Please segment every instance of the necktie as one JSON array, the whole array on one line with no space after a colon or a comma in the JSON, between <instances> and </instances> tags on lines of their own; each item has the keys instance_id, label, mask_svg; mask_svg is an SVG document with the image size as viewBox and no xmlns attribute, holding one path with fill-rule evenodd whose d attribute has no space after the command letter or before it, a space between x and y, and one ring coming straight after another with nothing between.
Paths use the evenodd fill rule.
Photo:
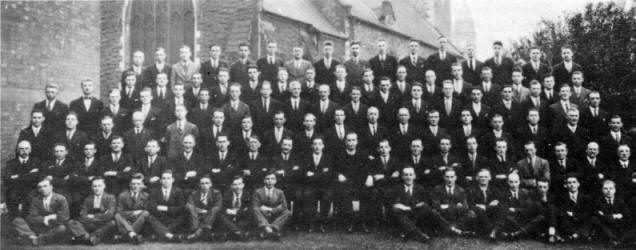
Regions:
<instances>
[{"instance_id":1,"label":"necktie","mask_svg":"<svg viewBox=\"0 0 636 250\"><path fill-rule=\"evenodd\" d=\"M620 143L620 134L616 133L615 132L614 137L617 143Z\"/></svg>"},{"instance_id":2,"label":"necktie","mask_svg":"<svg viewBox=\"0 0 636 250\"><path fill-rule=\"evenodd\" d=\"M217 68L217 64L216 60L213 60L212 62L212 66L213 68Z\"/></svg>"},{"instance_id":3,"label":"necktie","mask_svg":"<svg viewBox=\"0 0 636 250\"><path fill-rule=\"evenodd\" d=\"M70 140L72 139L72 135L71 131L67 131L67 140L71 141Z\"/></svg>"},{"instance_id":4,"label":"necktie","mask_svg":"<svg viewBox=\"0 0 636 250\"><path fill-rule=\"evenodd\" d=\"M45 197L43 200L44 209L47 211L50 211L49 200Z\"/></svg>"},{"instance_id":5,"label":"necktie","mask_svg":"<svg viewBox=\"0 0 636 250\"><path fill-rule=\"evenodd\" d=\"M407 193L410 197L412 194L412 186L408 186L407 189Z\"/></svg>"},{"instance_id":6,"label":"necktie","mask_svg":"<svg viewBox=\"0 0 636 250\"><path fill-rule=\"evenodd\" d=\"M250 153L250 157L253 162L255 159L255 154L254 153Z\"/></svg>"},{"instance_id":7,"label":"necktie","mask_svg":"<svg viewBox=\"0 0 636 250\"><path fill-rule=\"evenodd\" d=\"M321 101L321 113L323 113L323 115L326 111L326 102Z\"/></svg>"},{"instance_id":8,"label":"necktie","mask_svg":"<svg viewBox=\"0 0 636 250\"><path fill-rule=\"evenodd\" d=\"M612 199L607 198L609 199L607 199L609 205L612 206L613 204Z\"/></svg>"},{"instance_id":9,"label":"necktie","mask_svg":"<svg viewBox=\"0 0 636 250\"><path fill-rule=\"evenodd\" d=\"M482 192L484 197L484 204L487 204L487 190L483 190Z\"/></svg>"},{"instance_id":10,"label":"necktie","mask_svg":"<svg viewBox=\"0 0 636 250\"><path fill-rule=\"evenodd\" d=\"M201 198L201 202L205 205L207 205L207 193L203 193L205 194L202 194Z\"/></svg>"},{"instance_id":11,"label":"necktie","mask_svg":"<svg viewBox=\"0 0 636 250\"><path fill-rule=\"evenodd\" d=\"M125 94L129 97L127 98L131 98L132 90L129 88L127 88L127 94Z\"/></svg>"},{"instance_id":12,"label":"necktie","mask_svg":"<svg viewBox=\"0 0 636 250\"><path fill-rule=\"evenodd\" d=\"M375 125L371 125L371 136L375 136L376 130Z\"/></svg>"},{"instance_id":13,"label":"necktie","mask_svg":"<svg viewBox=\"0 0 636 250\"><path fill-rule=\"evenodd\" d=\"M341 139L343 138L343 132L341 126L338 126L337 129L338 134L338 138Z\"/></svg>"},{"instance_id":14,"label":"necktie","mask_svg":"<svg viewBox=\"0 0 636 250\"><path fill-rule=\"evenodd\" d=\"M537 133L537 131L536 126L531 126L533 136L534 135L538 134Z\"/></svg>"},{"instance_id":15,"label":"necktie","mask_svg":"<svg viewBox=\"0 0 636 250\"><path fill-rule=\"evenodd\" d=\"M99 209L100 207L101 200L100 197L96 196L95 195L93 207L95 209Z\"/></svg>"},{"instance_id":16,"label":"necktie","mask_svg":"<svg viewBox=\"0 0 636 250\"><path fill-rule=\"evenodd\" d=\"M413 57L412 58L412 65L415 66L416 66L417 62L417 58Z\"/></svg>"},{"instance_id":17,"label":"necktie","mask_svg":"<svg viewBox=\"0 0 636 250\"><path fill-rule=\"evenodd\" d=\"M596 118L598 114L597 113L597 108L595 108L591 109L593 110L592 114L593 112L593 117Z\"/></svg>"},{"instance_id":18,"label":"necktie","mask_svg":"<svg viewBox=\"0 0 636 250\"><path fill-rule=\"evenodd\" d=\"M240 208L240 200L237 194L234 195L233 208Z\"/></svg>"},{"instance_id":19,"label":"necktie","mask_svg":"<svg viewBox=\"0 0 636 250\"><path fill-rule=\"evenodd\" d=\"M47 109L50 111L52 111L54 106L53 103L54 102L49 101L47 107L48 105Z\"/></svg>"},{"instance_id":20,"label":"necktie","mask_svg":"<svg viewBox=\"0 0 636 250\"><path fill-rule=\"evenodd\" d=\"M387 159L384 155L382 158L382 162L385 167L387 164Z\"/></svg>"},{"instance_id":21,"label":"necktie","mask_svg":"<svg viewBox=\"0 0 636 250\"><path fill-rule=\"evenodd\" d=\"M495 60L496 65L499 65L500 64L500 60L499 57L496 57Z\"/></svg>"},{"instance_id":22,"label":"necktie","mask_svg":"<svg viewBox=\"0 0 636 250\"><path fill-rule=\"evenodd\" d=\"M163 190L163 197L164 201L168 201L169 198L169 194L167 190Z\"/></svg>"},{"instance_id":23,"label":"necktie","mask_svg":"<svg viewBox=\"0 0 636 250\"><path fill-rule=\"evenodd\" d=\"M138 135L140 133L140 129L139 128L135 128L135 135Z\"/></svg>"},{"instance_id":24,"label":"necktie","mask_svg":"<svg viewBox=\"0 0 636 250\"><path fill-rule=\"evenodd\" d=\"M134 201L136 201L138 198L138 193L136 192L134 192L132 196Z\"/></svg>"},{"instance_id":25,"label":"necktie","mask_svg":"<svg viewBox=\"0 0 636 250\"><path fill-rule=\"evenodd\" d=\"M178 131L180 134L183 132L183 127L181 122L179 122L177 123Z\"/></svg>"},{"instance_id":26,"label":"necktie","mask_svg":"<svg viewBox=\"0 0 636 250\"><path fill-rule=\"evenodd\" d=\"M513 197L516 201L518 198L517 192L513 192Z\"/></svg>"},{"instance_id":27,"label":"necktie","mask_svg":"<svg viewBox=\"0 0 636 250\"><path fill-rule=\"evenodd\" d=\"M225 157L225 153L223 152L221 152L220 155L220 161L224 161Z\"/></svg>"},{"instance_id":28,"label":"necktie","mask_svg":"<svg viewBox=\"0 0 636 250\"><path fill-rule=\"evenodd\" d=\"M161 99L165 99L164 89L162 88L160 88L160 97Z\"/></svg>"},{"instance_id":29,"label":"necktie","mask_svg":"<svg viewBox=\"0 0 636 250\"><path fill-rule=\"evenodd\" d=\"M263 100L263 103L265 104L263 104L265 108L266 113L270 112L269 111L269 108L268 110L269 106L267 100Z\"/></svg>"},{"instance_id":30,"label":"necktie","mask_svg":"<svg viewBox=\"0 0 636 250\"><path fill-rule=\"evenodd\" d=\"M297 102L297 100L293 100L292 102L293 106L293 110L296 111L297 111L298 107Z\"/></svg>"}]
</instances>

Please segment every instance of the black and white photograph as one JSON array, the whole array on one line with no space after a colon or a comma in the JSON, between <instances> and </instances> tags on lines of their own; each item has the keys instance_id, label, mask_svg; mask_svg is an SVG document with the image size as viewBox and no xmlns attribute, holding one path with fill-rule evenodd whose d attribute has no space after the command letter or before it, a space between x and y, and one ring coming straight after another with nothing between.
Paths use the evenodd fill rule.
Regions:
<instances>
[{"instance_id":1,"label":"black and white photograph","mask_svg":"<svg viewBox=\"0 0 636 250\"><path fill-rule=\"evenodd\" d=\"M636 151L636 79L636 0L81 0L0 0L0 249L93 249L97 250L266 249L636 249Z\"/></svg>"}]
</instances>

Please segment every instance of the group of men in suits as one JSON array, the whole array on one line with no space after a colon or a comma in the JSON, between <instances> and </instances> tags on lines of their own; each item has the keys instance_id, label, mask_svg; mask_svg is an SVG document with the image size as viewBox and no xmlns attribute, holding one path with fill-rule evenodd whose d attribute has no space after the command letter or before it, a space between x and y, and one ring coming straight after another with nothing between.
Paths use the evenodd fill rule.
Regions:
<instances>
[{"instance_id":1,"label":"group of men in suits","mask_svg":"<svg viewBox=\"0 0 636 250\"><path fill-rule=\"evenodd\" d=\"M572 61L572 47L562 46L563 61L552 68L542 62L539 48L530 48L531 61L519 68L504 55L501 42L493 43L494 57L482 63L474 57L474 47L469 46L463 62L447 51L448 39L441 37L438 51L425 59L418 55L419 42L409 42L409 55L399 60L390 54L387 40L377 41L378 54L368 60L360 58L360 42L350 43L351 57L342 63L334 57L334 42L323 42L323 57L313 64L303 58L303 47L293 47L293 58L285 62L277 56L277 43L268 42L265 56L252 63L248 44L239 44L239 59L231 65L223 61L220 45L210 45L210 59L198 65L192 61L189 47L181 47L179 63L167 67L164 49L157 49L154 64L143 69L143 52L133 53L133 66L122 74L121 87L109 91L107 103L93 97L93 82L89 79L81 81L82 96L68 105L57 99L59 87L54 83L45 85L46 100L35 104L31 114L31 124L20 132L15 158L8 162L2 174L7 206L21 237L39 245L69 229L75 242L96 244L111 232L138 244L145 233L169 241L213 239L222 228L222 238L245 239L254 226L261 238L278 239L285 224L291 224L292 229L325 232L334 224L345 231L375 232L387 225L400 237L428 241L430 232L438 231L458 235L480 234L494 240L543 235L549 242L587 240L596 232L617 244L634 240L628 211L636 205L633 189L636 176L632 136L624 132L622 118L602 110L600 93L586 88L583 69ZM143 229L149 224L153 232Z\"/></svg>"}]
</instances>

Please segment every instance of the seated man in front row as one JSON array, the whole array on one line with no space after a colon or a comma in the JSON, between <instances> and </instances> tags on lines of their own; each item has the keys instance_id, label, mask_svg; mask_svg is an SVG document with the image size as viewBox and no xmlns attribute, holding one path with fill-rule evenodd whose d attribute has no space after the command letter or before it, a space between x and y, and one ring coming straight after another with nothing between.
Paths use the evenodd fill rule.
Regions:
<instances>
[{"instance_id":1,"label":"seated man in front row","mask_svg":"<svg viewBox=\"0 0 636 250\"><path fill-rule=\"evenodd\" d=\"M165 240L173 242L179 242L183 239L182 235L176 234L177 231L184 222L185 221L184 206L186 201L183 192L180 188L173 186L174 178L171 170L165 170L161 175L161 187L152 190L149 196L149 202L148 209L150 213L156 220L152 219L149 221L156 235L157 236Z\"/></svg>"},{"instance_id":2,"label":"seated man in front row","mask_svg":"<svg viewBox=\"0 0 636 250\"><path fill-rule=\"evenodd\" d=\"M49 177L40 180L37 184L38 194L31 202L29 213L25 219L21 217L17 217L13 220L13 224L17 231L21 239L29 240L32 245L37 246L41 243L59 242L63 237L66 231L66 224L69 218L69 208L66 198L62 195L53 192L53 187Z\"/></svg>"},{"instance_id":3,"label":"seated man in front row","mask_svg":"<svg viewBox=\"0 0 636 250\"><path fill-rule=\"evenodd\" d=\"M221 220L225 227L229 233L229 238L235 240L246 240L248 235L246 231L248 227L251 223L253 218L250 206L251 197L244 189L245 186L243 176L238 175L233 177L230 188L231 192L225 192L223 199L223 206L225 209L221 215Z\"/></svg>"},{"instance_id":4,"label":"seated man in front row","mask_svg":"<svg viewBox=\"0 0 636 250\"><path fill-rule=\"evenodd\" d=\"M130 181L129 189L120 193L117 199L117 208L115 216L115 220L120 234L135 244L139 244L143 242L143 239L140 232L149 219L154 219L146 209L148 204L149 194L143 191L144 185L144 175L139 173L133 175Z\"/></svg>"},{"instance_id":5,"label":"seated man in front row","mask_svg":"<svg viewBox=\"0 0 636 250\"><path fill-rule=\"evenodd\" d=\"M116 200L115 196L104 192L106 186L104 177L97 177L91 180L92 194L86 197L81 205L80 216L79 220L73 220L69 221L69 228L73 236L73 243L85 243L91 245L95 245L99 244L100 240L110 233L112 229L114 229L116 225L113 219L115 214Z\"/></svg>"},{"instance_id":6,"label":"seated man in front row","mask_svg":"<svg viewBox=\"0 0 636 250\"><path fill-rule=\"evenodd\" d=\"M281 190L275 187L277 181L275 172L270 172L265 175L264 180L265 186L256 190L253 195L252 202L252 209L258 226L262 231L259 235L261 239L268 238L274 240L280 239L282 229L291 216L291 211L287 208L287 204L284 192Z\"/></svg>"},{"instance_id":7,"label":"seated man in front row","mask_svg":"<svg viewBox=\"0 0 636 250\"><path fill-rule=\"evenodd\" d=\"M191 193L185 206L189 214L190 230L193 232L186 237L189 243L201 238L208 239L213 226L222 208L222 196L220 191L212 188L212 182L209 175L204 175L199 180L199 189Z\"/></svg>"}]
</instances>

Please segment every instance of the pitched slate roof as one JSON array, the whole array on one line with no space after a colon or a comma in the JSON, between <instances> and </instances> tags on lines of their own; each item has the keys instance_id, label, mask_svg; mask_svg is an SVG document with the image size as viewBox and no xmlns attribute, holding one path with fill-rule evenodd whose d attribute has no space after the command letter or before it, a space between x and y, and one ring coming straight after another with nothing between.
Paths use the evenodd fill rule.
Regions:
<instances>
[{"instance_id":1,"label":"pitched slate roof","mask_svg":"<svg viewBox=\"0 0 636 250\"><path fill-rule=\"evenodd\" d=\"M263 11L264 11L291 19L307 24L312 25L318 30L324 33L339 37L346 38L346 35L338 30L326 20L327 17L320 12L311 2L310 0L262 0L263 6Z\"/></svg>"}]
</instances>

